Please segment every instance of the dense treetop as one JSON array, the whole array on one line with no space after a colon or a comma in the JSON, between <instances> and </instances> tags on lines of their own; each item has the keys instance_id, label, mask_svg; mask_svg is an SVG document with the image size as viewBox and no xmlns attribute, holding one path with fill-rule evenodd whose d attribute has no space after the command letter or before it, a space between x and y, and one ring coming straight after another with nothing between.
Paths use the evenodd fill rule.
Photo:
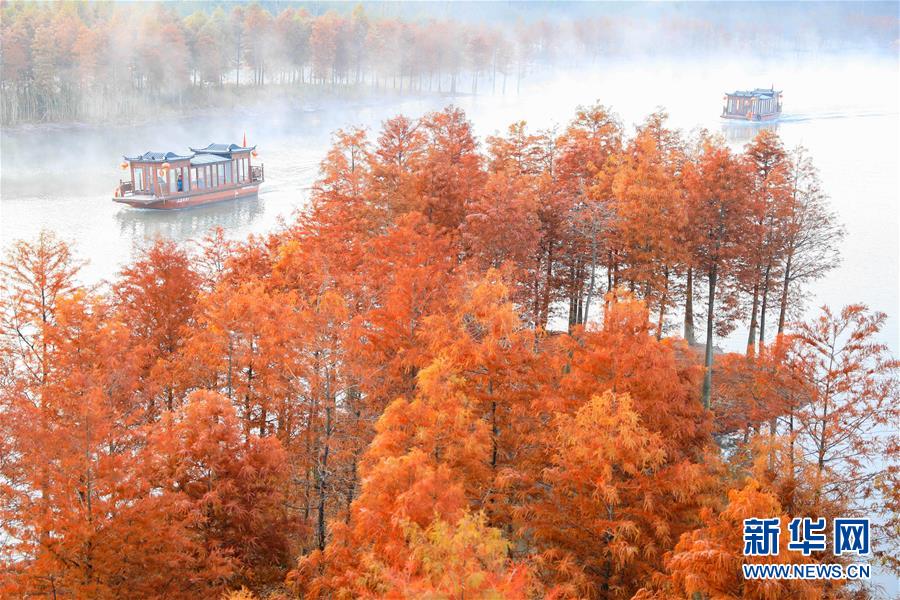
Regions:
<instances>
[{"instance_id":1,"label":"dense treetop","mask_svg":"<svg viewBox=\"0 0 900 600\"><path fill-rule=\"evenodd\" d=\"M804 288L835 265L842 234L808 155L764 130L740 153L706 132L688 139L657 112L629 133L607 106L583 106L561 132L533 131L521 122L479 144L465 115L453 106L418 119L390 118L375 136L353 129L336 132L308 208L277 232L235 243L218 231L194 246L158 240L107 284L89 289L79 284L76 251L50 233L14 244L3 262L0 355L0 521L3 537L1 594L12 597L321 598L393 597L600 598L857 598L869 590L839 581L746 581L740 563L777 559L742 557L741 522L749 517L851 516L883 511L888 527L873 534L877 560L896 569L897 440L884 435L898 418L897 363L876 340L886 317L859 305L819 310L803 323ZM746 353L717 352L716 337L747 334ZM849 557L806 556L783 547L779 562L847 562Z\"/></svg>"}]
</instances>

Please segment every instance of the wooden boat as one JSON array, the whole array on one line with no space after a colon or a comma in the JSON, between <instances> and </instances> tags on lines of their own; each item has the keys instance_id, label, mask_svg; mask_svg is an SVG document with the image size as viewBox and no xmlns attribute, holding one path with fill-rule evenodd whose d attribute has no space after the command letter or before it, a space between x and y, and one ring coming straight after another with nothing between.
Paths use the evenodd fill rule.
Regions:
<instances>
[{"instance_id":1,"label":"wooden boat","mask_svg":"<svg viewBox=\"0 0 900 600\"><path fill-rule=\"evenodd\" d=\"M264 166L252 164L257 155L256 146L247 147L245 138L244 145L230 144L210 144L204 148L190 148L190 154L181 155L171 152L147 152L138 156L125 156L121 168L130 173L130 179L121 180L114 194L113 201L141 208L164 209L176 209L256 195L260 185L264 180Z\"/></svg>"},{"instance_id":2,"label":"wooden boat","mask_svg":"<svg viewBox=\"0 0 900 600\"><path fill-rule=\"evenodd\" d=\"M764 88L758 88L751 90L726 93L724 98L725 102L721 116L721 118L751 121L763 121L777 119L781 114L782 106L781 91L775 90L774 86L768 89Z\"/></svg>"}]
</instances>

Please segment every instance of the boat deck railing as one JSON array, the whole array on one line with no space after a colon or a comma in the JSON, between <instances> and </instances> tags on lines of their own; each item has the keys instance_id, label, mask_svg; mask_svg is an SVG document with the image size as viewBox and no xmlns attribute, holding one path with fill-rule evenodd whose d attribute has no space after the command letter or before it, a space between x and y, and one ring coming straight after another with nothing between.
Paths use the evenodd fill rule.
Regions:
<instances>
[{"instance_id":1,"label":"boat deck railing","mask_svg":"<svg viewBox=\"0 0 900 600\"><path fill-rule=\"evenodd\" d=\"M138 197L155 197L155 192L151 189L145 189L135 190L132 181L120 180L118 188L118 196L131 198ZM249 183L260 183L264 181L264 165L251 165L249 176ZM193 190L184 190L176 192L169 192L165 190L161 190L160 197L164 197L177 196L201 191L201 189L195 189ZM207 190L211 191L220 188L225 188L238 187L238 184L231 183L224 186L216 186L213 188L201 188L205 191ZM241 185L247 185L246 181Z\"/></svg>"}]
</instances>

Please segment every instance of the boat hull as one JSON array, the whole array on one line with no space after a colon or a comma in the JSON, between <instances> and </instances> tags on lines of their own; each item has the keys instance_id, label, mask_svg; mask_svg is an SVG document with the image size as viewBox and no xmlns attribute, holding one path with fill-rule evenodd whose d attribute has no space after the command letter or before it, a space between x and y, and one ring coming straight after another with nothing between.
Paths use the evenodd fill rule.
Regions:
<instances>
[{"instance_id":1,"label":"boat hull","mask_svg":"<svg viewBox=\"0 0 900 600\"><path fill-rule=\"evenodd\" d=\"M185 194L176 194L161 197L155 196L125 196L113 197L112 201L138 208L160 210L173 210L238 199L257 195L259 187L259 182L248 185L223 189L207 190Z\"/></svg>"}]
</instances>

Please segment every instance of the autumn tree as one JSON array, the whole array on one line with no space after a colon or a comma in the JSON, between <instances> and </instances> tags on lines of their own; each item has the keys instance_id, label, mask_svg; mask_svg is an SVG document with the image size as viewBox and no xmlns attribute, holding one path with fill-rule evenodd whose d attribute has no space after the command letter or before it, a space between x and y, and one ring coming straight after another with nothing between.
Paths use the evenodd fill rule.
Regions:
<instances>
[{"instance_id":1,"label":"autumn tree","mask_svg":"<svg viewBox=\"0 0 900 600\"><path fill-rule=\"evenodd\" d=\"M386 565L376 557L369 569L382 582L377 588L378 596L405 598L419 598L425 596L441 596L461 594L465 596L495 598L524 598L534 594L530 580L530 574L526 565L513 563L508 558L510 546L499 529L487 526L483 516L466 514L453 524L440 520L432 522L425 530L411 522L405 530L409 556L402 562L393 560Z\"/></svg>"},{"instance_id":2,"label":"autumn tree","mask_svg":"<svg viewBox=\"0 0 900 600\"><path fill-rule=\"evenodd\" d=\"M253 69L253 85L260 86L265 85L267 67L272 48L272 37L273 20L271 14L258 4L252 3L244 11L242 24L246 64Z\"/></svg>"},{"instance_id":3,"label":"autumn tree","mask_svg":"<svg viewBox=\"0 0 900 600\"><path fill-rule=\"evenodd\" d=\"M790 166L787 154L775 132L764 128L745 149L744 156L748 166L749 180L749 199L752 216L748 224L747 251L743 278L751 295L750 319L747 352L751 355L756 352L757 336L761 346L765 344L765 327L772 285L782 267L789 191L787 173Z\"/></svg>"},{"instance_id":4,"label":"autumn tree","mask_svg":"<svg viewBox=\"0 0 900 600\"><path fill-rule=\"evenodd\" d=\"M2 343L3 385L2 389L3 415L2 436L4 455L11 459L3 462L3 484L4 529L19 532L15 535L27 546L19 552L26 556L46 555L52 529L52 471L50 462L40 454L45 440L51 438L55 411L52 391L58 372L54 358L59 337L53 333L58 324L58 304L77 290L76 277L79 266L68 245L49 232L43 230L33 242L19 241L11 246L2 264ZM57 575L52 565L47 565L49 571L40 575L51 588Z\"/></svg>"},{"instance_id":5,"label":"autumn tree","mask_svg":"<svg viewBox=\"0 0 900 600\"><path fill-rule=\"evenodd\" d=\"M52 320L43 325L40 345L47 370L42 373L40 391L36 394L27 384L3 391L4 439L12 443L3 466L3 526L12 543L9 557L14 575L7 593L19 595L72 593L100 597L114 597L116 554L125 550L113 540L123 533L115 519L121 508L136 498L131 473L136 440L135 419L137 412L131 401L137 375L123 348L127 348L127 331L102 303L79 291L52 299Z\"/></svg>"},{"instance_id":6,"label":"autumn tree","mask_svg":"<svg viewBox=\"0 0 900 600\"><path fill-rule=\"evenodd\" d=\"M155 498L161 493L160 501L171 517L185 523L186 530L183 534L196 544L202 571L195 584L206 593L223 590L223 586L244 583L255 586L280 580L291 554L291 532L297 527L289 516L285 502L288 474L284 450L274 436L261 437L246 433L231 403L218 393L202 391L191 394L184 408L177 413L168 413L150 434L144 469Z\"/></svg>"},{"instance_id":7,"label":"autumn tree","mask_svg":"<svg viewBox=\"0 0 900 600\"><path fill-rule=\"evenodd\" d=\"M622 150L622 128L617 118L607 106L597 105L578 108L575 117L557 141L559 155L555 167L558 171L560 191L565 199L566 227L566 240L560 260L565 279L565 289L569 306L568 324L570 328L587 322L592 301L603 292L597 289L598 270L605 265L607 273L607 292L619 285L618 270L620 250L615 244L616 236L608 236L612 219L612 194L611 159Z\"/></svg>"},{"instance_id":8,"label":"autumn tree","mask_svg":"<svg viewBox=\"0 0 900 600\"><path fill-rule=\"evenodd\" d=\"M455 524L463 516L467 503L467 487L473 493L475 483L484 479L485 467L479 464L479 458L486 456L489 443L487 426L471 416L465 408L463 395L430 394L431 389L442 391L446 385L445 365L438 363L418 376L425 386L423 394L411 401L400 399L389 405L377 426L377 434L369 448L360 470L364 485L352 508L349 525L338 523L332 524L332 538L328 546L301 559L291 577L297 590L306 596L317 597L336 595L375 594L379 588L377 579L363 577L368 570L367 558L380 557L401 564L406 548L405 530L411 522L426 530L436 519Z\"/></svg>"},{"instance_id":9,"label":"autumn tree","mask_svg":"<svg viewBox=\"0 0 900 600\"><path fill-rule=\"evenodd\" d=\"M811 483L817 499L828 499L848 508L860 508L856 501L870 496L875 478L880 471L896 461L896 448L884 430L898 419L898 400L897 373L900 363L891 357L886 346L877 339L886 319L885 313L869 311L864 305L848 305L837 314L825 307L817 317L799 327L797 335L807 380L812 387L810 397L797 416L798 441L803 453L815 466L815 475ZM876 460L883 464L879 469Z\"/></svg>"},{"instance_id":10,"label":"autumn tree","mask_svg":"<svg viewBox=\"0 0 900 600\"><path fill-rule=\"evenodd\" d=\"M705 407L710 407L712 387L713 344L715 331L729 331L734 319L717 314L716 300L725 294L728 302L735 300L733 294L738 262L747 250L745 237L751 226L752 213L748 198L748 180L744 165L721 141L707 136L702 139L696 160L686 163L685 184L688 191L688 227L694 232L689 242L692 254L690 261L692 267L705 275L707 287L705 363L706 371L703 385L702 400ZM686 315L693 312L686 309Z\"/></svg>"},{"instance_id":11,"label":"autumn tree","mask_svg":"<svg viewBox=\"0 0 900 600\"><path fill-rule=\"evenodd\" d=\"M631 511L627 498L630 491L639 485L631 480L642 475L653 475L666 461L659 437L643 428L627 394L617 395L607 391L582 405L573 416L558 415L555 430L555 450L549 467L542 478L550 492L546 494L545 505L531 508L543 517L536 531L540 546L549 546L540 559L557 572L551 581L558 593L573 597L591 594L595 595L626 596L627 584L623 579L635 556L641 553L642 537ZM598 542L600 547L593 557L572 551Z\"/></svg>"},{"instance_id":12,"label":"autumn tree","mask_svg":"<svg viewBox=\"0 0 900 600\"><path fill-rule=\"evenodd\" d=\"M842 582L810 580L745 579L741 564L791 563L800 564L815 562L816 556L805 557L801 553L787 550L789 536L781 534L777 556L746 557L742 553L743 545L742 536L744 519L778 518L782 529L786 532L790 516L784 513L777 499L763 489L756 481L749 479L742 487L729 491L727 505L719 512L709 509L702 511L702 526L682 535L676 547L666 558L667 576L653 585L646 586L634 598L642 600L689 597L693 595L763 600L768 598L787 597L810 599L836 596L834 588L841 588Z\"/></svg>"},{"instance_id":13,"label":"autumn tree","mask_svg":"<svg viewBox=\"0 0 900 600\"><path fill-rule=\"evenodd\" d=\"M539 265L542 239L539 207L546 184L542 161L544 152L541 135L527 133L524 122L511 126L506 137L488 137L489 149L492 156L490 171L481 195L471 200L468 205L466 218L461 228L466 255L475 261L480 270L499 269L505 265L512 269L516 284L516 296L519 305L537 311L540 300L534 289L539 282L543 272Z\"/></svg>"},{"instance_id":14,"label":"autumn tree","mask_svg":"<svg viewBox=\"0 0 900 600\"><path fill-rule=\"evenodd\" d=\"M346 32L348 25L346 19L333 11L330 11L314 22L310 37L310 45L313 74L322 82L329 82L333 87L344 74L348 65L349 54L347 44Z\"/></svg>"},{"instance_id":15,"label":"autumn tree","mask_svg":"<svg viewBox=\"0 0 900 600\"><path fill-rule=\"evenodd\" d=\"M797 298L802 296L798 285L821 278L839 264L839 246L845 234L844 228L839 224L835 215L826 203L827 198L823 190L817 171L805 149L799 147L790 152L790 169L787 175L787 183L789 194L783 244L784 250L777 334L784 334L789 312L797 314Z\"/></svg>"},{"instance_id":16,"label":"autumn tree","mask_svg":"<svg viewBox=\"0 0 900 600\"><path fill-rule=\"evenodd\" d=\"M352 350L349 358L373 416L380 414L388 403L399 397L412 397L418 372L430 363L434 355L426 343L430 326L429 319L447 310L448 298L459 293L460 269L453 257L451 241L417 212L402 216L383 236L371 240L366 249L366 257L359 274L367 280L366 298L370 304L351 323L347 345Z\"/></svg>"},{"instance_id":17,"label":"autumn tree","mask_svg":"<svg viewBox=\"0 0 900 600\"><path fill-rule=\"evenodd\" d=\"M177 362L194 316L200 279L193 269L191 259L184 250L169 241L156 240L141 257L122 271L113 292L119 314L132 335L131 351L135 359L140 359L142 372L142 384L148 416L152 421L163 408L171 410L177 405L175 375L178 369Z\"/></svg>"},{"instance_id":18,"label":"autumn tree","mask_svg":"<svg viewBox=\"0 0 900 600\"><path fill-rule=\"evenodd\" d=\"M488 260L492 266L500 266L501 238L508 247L510 239L516 241L515 248L502 250L514 257L517 285L516 296L527 320L535 329L544 329L555 310L564 284L560 264L564 249L567 214L565 209L566 197L560 192L554 167L557 152L554 134L547 131L529 133L523 121L510 126L505 136L490 136L487 141L489 179L485 187L486 196L474 205L464 227L464 240L473 245L475 255ZM497 234L502 232L509 234L501 237ZM502 201L495 205L499 195Z\"/></svg>"},{"instance_id":19,"label":"autumn tree","mask_svg":"<svg viewBox=\"0 0 900 600\"><path fill-rule=\"evenodd\" d=\"M413 120L401 115L384 122L371 157L372 179L370 185L372 192L381 204L386 207L395 218L411 211L423 212L424 206L420 204L421 200L418 183L424 157L426 137L424 128L420 120Z\"/></svg>"},{"instance_id":20,"label":"autumn tree","mask_svg":"<svg viewBox=\"0 0 900 600\"><path fill-rule=\"evenodd\" d=\"M711 406L716 418L716 434L724 446L727 439L737 435L737 444L747 444L754 433L758 433L767 425L772 435L777 434L777 423L779 419L791 419L793 414L806 402L809 395L808 384L801 362L796 359L796 338L784 335L778 344L761 348L757 354L748 357L744 354L732 353L721 355L714 360L717 378L714 382L714 401Z\"/></svg>"},{"instance_id":21,"label":"autumn tree","mask_svg":"<svg viewBox=\"0 0 900 600\"><path fill-rule=\"evenodd\" d=\"M653 338L646 309L634 299L613 297L601 331L582 333L562 342L563 374L528 411L541 421L549 418L554 425L552 437L538 429L526 438L525 449L535 445L544 456L533 461L533 471L520 471L514 503L515 522L533 539L541 579L565 598L603 595L628 597L638 589L634 584L661 567L664 554L690 525L714 486L715 460L710 452L709 421L695 398L699 372L679 365L674 348Z\"/></svg>"},{"instance_id":22,"label":"autumn tree","mask_svg":"<svg viewBox=\"0 0 900 600\"><path fill-rule=\"evenodd\" d=\"M445 110L426 115L421 124L426 136L425 148L419 174L420 178L419 193L424 204L420 211L432 222L442 228L453 230L460 226L465 218L467 204L480 193L484 178L481 157L477 151L471 124L461 109L449 107Z\"/></svg>"},{"instance_id":23,"label":"autumn tree","mask_svg":"<svg viewBox=\"0 0 900 600\"><path fill-rule=\"evenodd\" d=\"M651 306L657 308L656 331L657 339L661 339L665 328L666 311L673 304L675 276L687 260L684 241L686 237L687 217L683 185L679 176L685 159L678 134L665 127L666 114L659 112L650 116L624 151L615 169L612 204L615 233L622 256L622 279Z\"/></svg>"},{"instance_id":24,"label":"autumn tree","mask_svg":"<svg viewBox=\"0 0 900 600\"><path fill-rule=\"evenodd\" d=\"M525 404L513 394L513 374L518 371L508 363L519 364L530 354L526 335L517 333L516 320L510 304L504 301L503 285L486 281L471 287L461 296L466 299L449 315L431 314L424 339L433 359L416 374L416 394L411 398L399 397L386 407L376 426L376 434L360 464L362 487L351 508L349 524L332 523L332 540L323 550L301 560L293 576L299 591L313 595L375 593L382 584L375 578L364 576L375 557L399 566L410 552L410 523L422 531L460 525L468 509L494 512L493 481L514 456L515 414L524 415Z\"/></svg>"}]
</instances>

